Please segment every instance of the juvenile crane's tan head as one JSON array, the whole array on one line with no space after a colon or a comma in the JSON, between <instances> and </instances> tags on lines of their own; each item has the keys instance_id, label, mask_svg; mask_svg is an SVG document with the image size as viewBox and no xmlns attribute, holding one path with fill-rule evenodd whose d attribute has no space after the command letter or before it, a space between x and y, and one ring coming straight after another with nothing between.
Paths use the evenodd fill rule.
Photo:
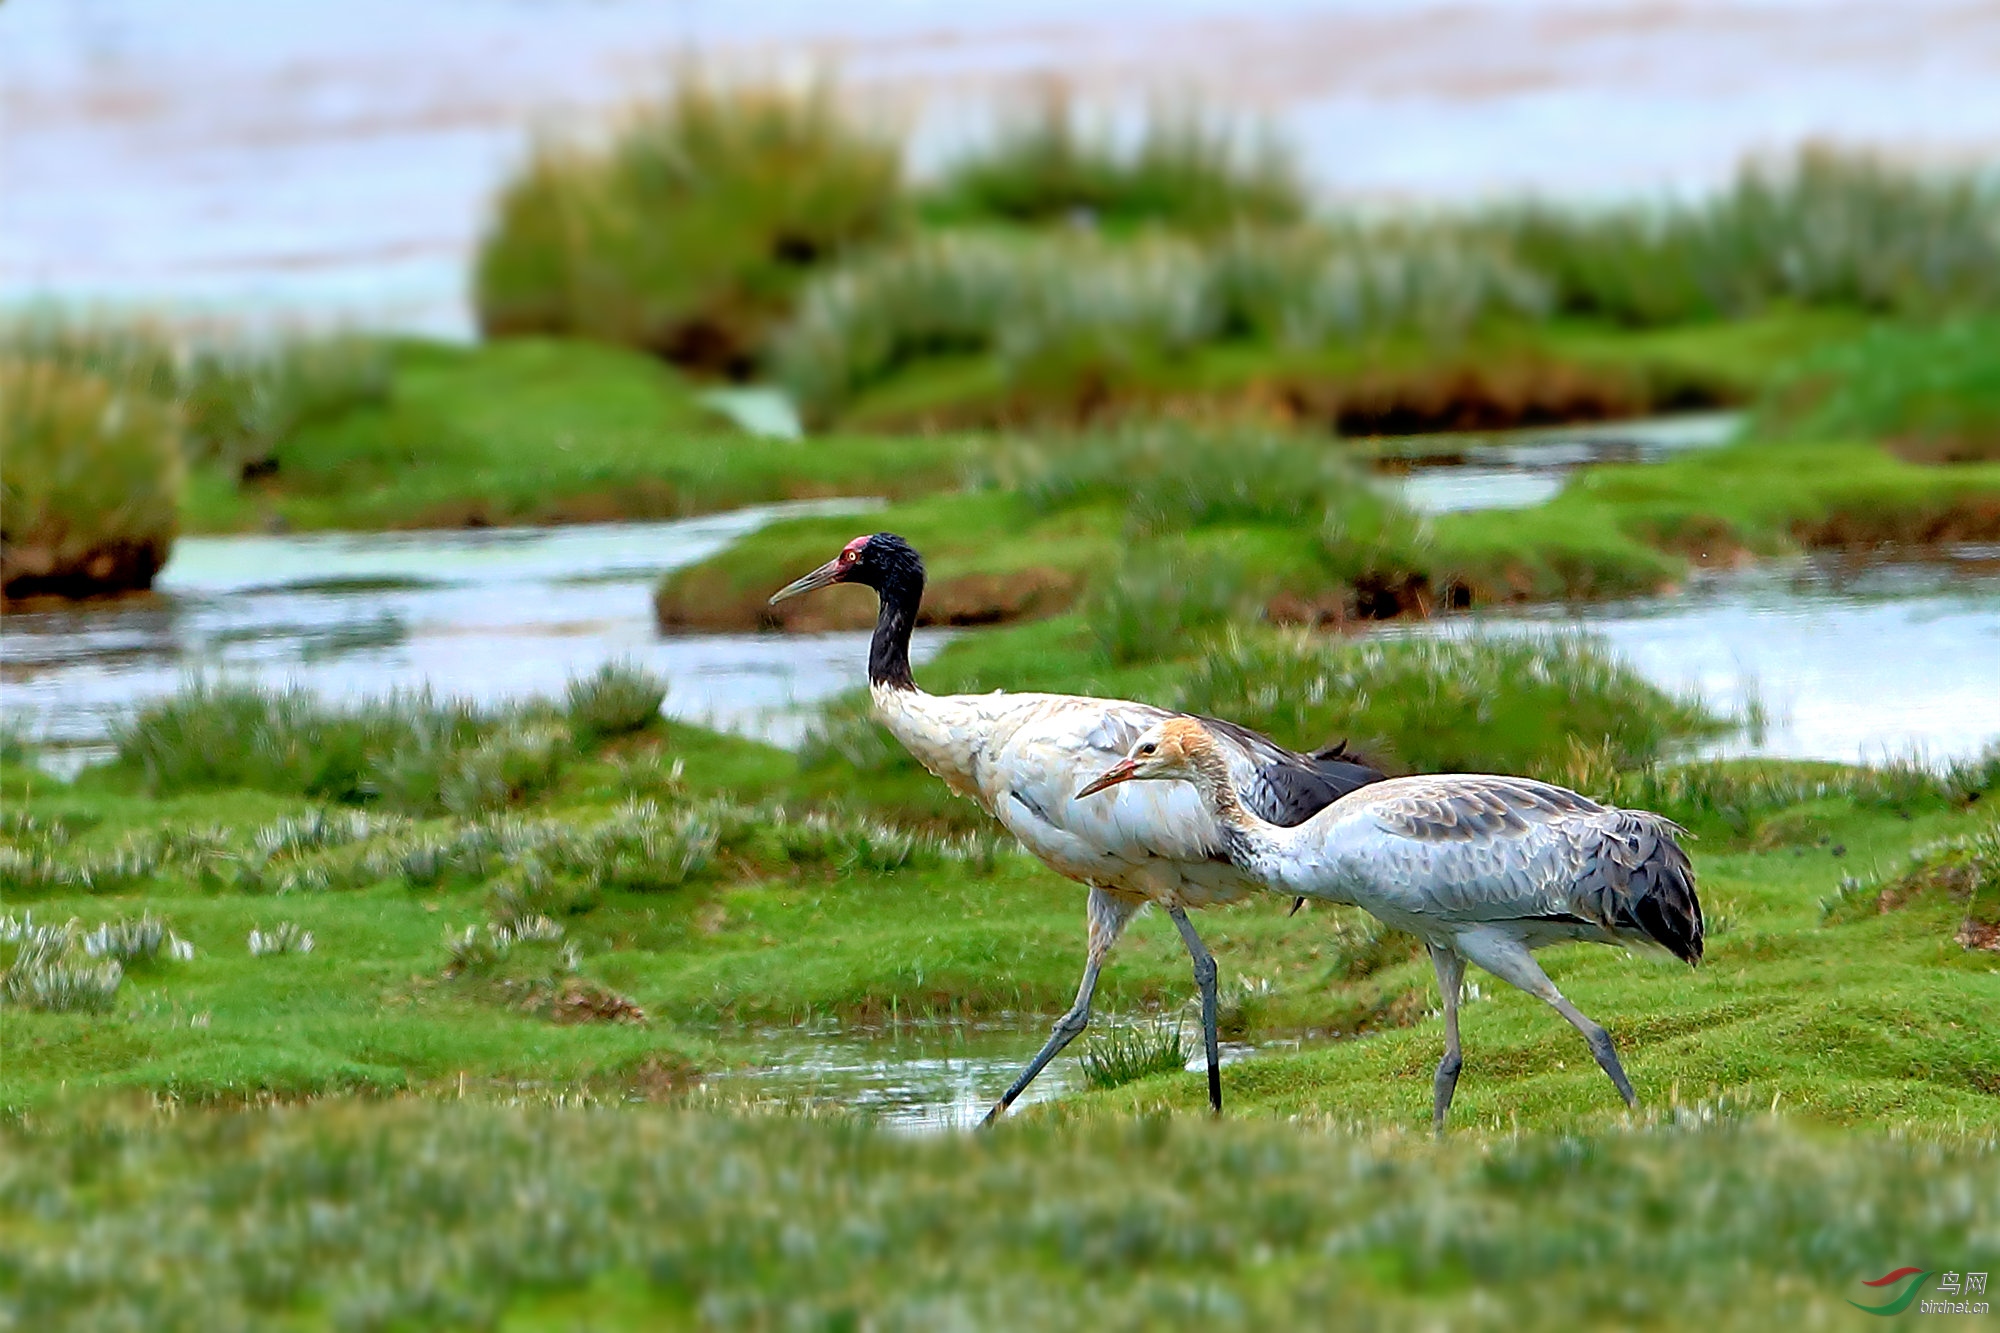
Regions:
<instances>
[{"instance_id":1,"label":"juvenile crane's tan head","mask_svg":"<svg viewBox=\"0 0 2000 1333\"><path fill-rule=\"evenodd\" d=\"M1079 799L1123 782L1139 780L1180 780L1195 781L1221 763L1226 781L1226 768L1213 737L1198 720L1178 716L1161 721L1143 733L1124 758L1078 792Z\"/></svg>"}]
</instances>

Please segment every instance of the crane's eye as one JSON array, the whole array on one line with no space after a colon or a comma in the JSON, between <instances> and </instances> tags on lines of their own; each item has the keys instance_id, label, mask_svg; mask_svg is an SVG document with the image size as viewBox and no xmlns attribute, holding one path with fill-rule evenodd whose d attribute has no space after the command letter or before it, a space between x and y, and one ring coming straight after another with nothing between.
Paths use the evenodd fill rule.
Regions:
<instances>
[{"instance_id":1,"label":"crane's eye","mask_svg":"<svg viewBox=\"0 0 2000 1333\"><path fill-rule=\"evenodd\" d=\"M1139 753L1146 755L1150 755L1156 752L1157 748L1157 744L1152 742L1147 742L1139 747Z\"/></svg>"},{"instance_id":2,"label":"crane's eye","mask_svg":"<svg viewBox=\"0 0 2000 1333\"><path fill-rule=\"evenodd\" d=\"M845 564L850 564L856 559L856 553L851 550L844 550L839 557L840 563Z\"/></svg>"}]
</instances>

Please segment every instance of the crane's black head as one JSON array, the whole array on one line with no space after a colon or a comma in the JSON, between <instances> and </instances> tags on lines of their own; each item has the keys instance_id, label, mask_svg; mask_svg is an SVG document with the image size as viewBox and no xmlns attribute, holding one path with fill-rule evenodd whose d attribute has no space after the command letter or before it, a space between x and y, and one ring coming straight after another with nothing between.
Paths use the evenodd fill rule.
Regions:
<instances>
[{"instance_id":1,"label":"crane's black head","mask_svg":"<svg viewBox=\"0 0 2000 1333\"><path fill-rule=\"evenodd\" d=\"M921 597L926 572L919 554L901 537L892 533L878 533L852 539L834 559L782 588L769 598L771 604L838 583L855 583L874 588L886 601Z\"/></svg>"},{"instance_id":2,"label":"crane's black head","mask_svg":"<svg viewBox=\"0 0 2000 1333\"><path fill-rule=\"evenodd\" d=\"M879 616L870 651L869 673L871 682L903 689L914 688L908 657L911 632L917 619L926 577L922 560L914 549L898 534L879 533L851 540L833 560L783 588L770 598L771 604L836 583L856 583L876 589L880 602Z\"/></svg>"}]
</instances>

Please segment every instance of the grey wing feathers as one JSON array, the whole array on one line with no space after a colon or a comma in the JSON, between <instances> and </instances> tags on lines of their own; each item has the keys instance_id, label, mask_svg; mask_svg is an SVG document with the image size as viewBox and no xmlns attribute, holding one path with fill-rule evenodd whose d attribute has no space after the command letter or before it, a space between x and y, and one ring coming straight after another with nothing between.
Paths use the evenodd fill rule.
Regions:
<instances>
[{"instance_id":1,"label":"grey wing feathers","mask_svg":"<svg viewBox=\"0 0 2000 1333\"><path fill-rule=\"evenodd\" d=\"M1440 780L1406 779L1398 783L1394 795L1375 804L1373 814L1384 830L1423 842L1455 842L1520 836L1565 814L1601 813L1605 808L1569 790L1526 779L1476 776L1456 776Z\"/></svg>"},{"instance_id":2,"label":"grey wing feathers","mask_svg":"<svg viewBox=\"0 0 2000 1333\"><path fill-rule=\"evenodd\" d=\"M1193 714L1219 739L1242 750L1253 765L1254 778L1240 793L1245 804L1260 817L1283 828L1301 824L1338 799L1382 779L1384 774L1346 754L1344 743L1307 755L1290 751L1260 733L1229 721Z\"/></svg>"},{"instance_id":3,"label":"grey wing feathers","mask_svg":"<svg viewBox=\"0 0 2000 1333\"><path fill-rule=\"evenodd\" d=\"M1491 863L1509 863L1522 871L1538 859L1558 876L1569 911L1556 914L1613 930L1638 931L1692 965L1703 953L1703 923L1690 860L1677 839L1686 832L1671 821L1650 812L1608 808L1566 789L1521 778L1459 776L1432 780L1406 779L1370 812L1386 832L1431 845L1459 844Z\"/></svg>"}]
</instances>

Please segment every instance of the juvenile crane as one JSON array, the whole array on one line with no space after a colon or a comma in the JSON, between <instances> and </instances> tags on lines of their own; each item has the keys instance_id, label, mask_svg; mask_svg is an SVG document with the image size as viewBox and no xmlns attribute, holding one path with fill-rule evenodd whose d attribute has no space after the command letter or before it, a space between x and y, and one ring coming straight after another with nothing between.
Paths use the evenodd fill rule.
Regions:
<instances>
[{"instance_id":1,"label":"juvenile crane","mask_svg":"<svg viewBox=\"0 0 2000 1333\"><path fill-rule=\"evenodd\" d=\"M1447 1045L1434 1079L1434 1128L1442 1132L1462 1065L1458 1011L1460 986L1467 960L1549 1004L1577 1029L1629 1107L1638 1102L1608 1033L1565 999L1532 957L1532 950L1569 939L1662 948L1693 966L1703 955L1703 919L1689 860L1675 837L1685 831L1658 814L1606 807L1564 788L1514 776L1442 775L1384 780L1346 797L1294 827L1278 827L1247 808L1229 762L1209 729L1193 719L1169 718L1149 727L1124 757L1078 793L1085 797L1136 779L1192 783L1222 831L1222 850L1233 865L1278 892L1357 906L1426 943L1442 996Z\"/></svg>"},{"instance_id":2,"label":"juvenile crane","mask_svg":"<svg viewBox=\"0 0 2000 1333\"><path fill-rule=\"evenodd\" d=\"M838 583L857 583L876 590L880 607L870 651L869 676L874 715L930 772L988 812L1046 865L1089 888L1087 963L1074 1004L1056 1023L1047 1042L987 1115L988 1125L1011 1105L1050 1061L1087 1027L1100 966L1132 917L1149 901L1165 908L1190 955L1201 996L1210 1106L1221 1108L1215 962L1187 917L1187 909L1234 901L1263 887L1221 855L1222 829L1195 792L1187 788L1128 789L1110 800L1081 802L1078 787L1122 755L1147 727L1182 715L1144 703L1041 693L934 696L916 687L907 655L926 580L922 559L900 536L879 533L854 539L832 560L773 594L772 603ZM1254 731L1208 718L1214 754L1249 807L1276 826L1295 824L1382 774L1345 757L1340 746L1308 756L1289 751Z\"/></svg>"}]
</instances>

